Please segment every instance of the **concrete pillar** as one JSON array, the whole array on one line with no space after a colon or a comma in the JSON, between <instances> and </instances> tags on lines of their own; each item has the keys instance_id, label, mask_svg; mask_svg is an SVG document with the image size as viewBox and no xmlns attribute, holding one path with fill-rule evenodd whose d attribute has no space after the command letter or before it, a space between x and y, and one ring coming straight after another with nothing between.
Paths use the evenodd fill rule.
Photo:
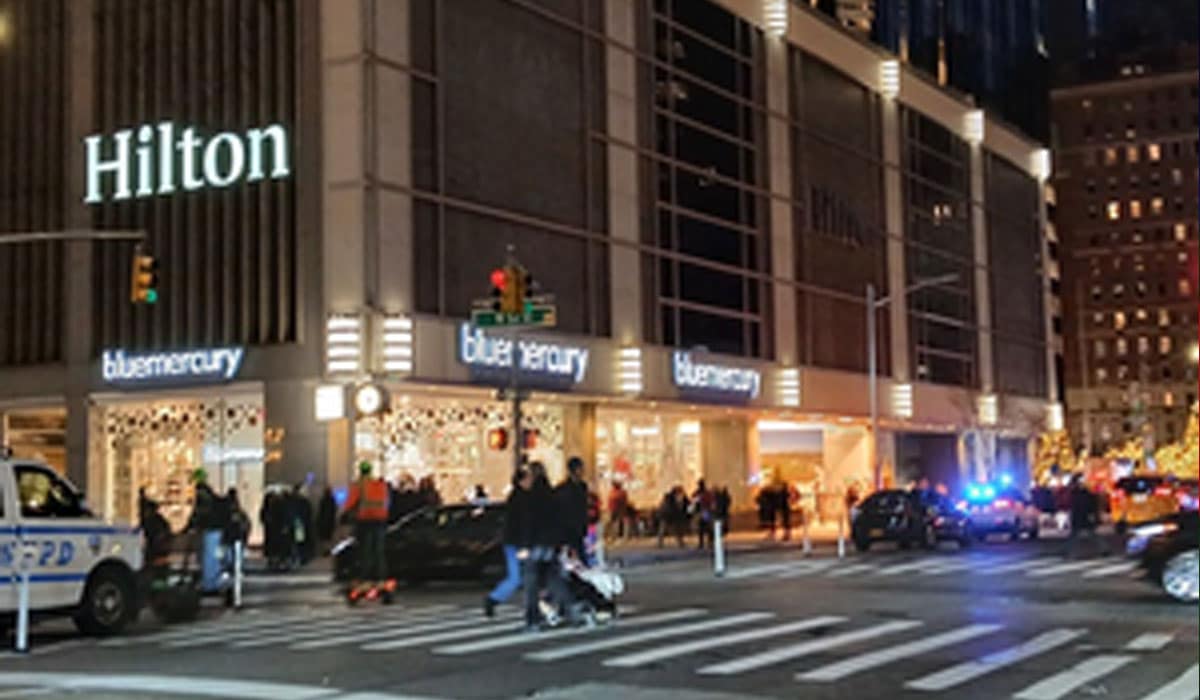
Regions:
<instances>
[{"instance_id":1,"label":"concrete pillar","mask_svg":"<svg viewBox=\"0 0 1200 700\"><path fill-rule=\"evenodd\" d=\"M979 144L972 144L970 156L970 181L971 227L974 244L976 317L978 328L978 365L979 387L985 394L995 391L995 382L992 337L992 317L987 216L986 209L985 153ZM977 411L977 407L972 407L972 411Z\"/></svg>"},{"instance_id":2,"label":"concrete pillar","mask_svg":"<svg viewBox=\"0 0 1200 700\"><path fill-rule=\"evenodd\" d=\"M757 431L752 422L740 417L702 421L701 428L702 475L709 487L726 486L730 492L733 510L743 510L751 506L749 476L758 471L758 456ZM684 485L690 493L695 485Z\"/></svg>"},{"instance_id":3,"label":"concrete pillar","mask_svg":"<svg viewBox=\"0 0 1200 700\"><path fill-rule=\"evenodd\" d=\"M67 367L66 396L67 420L65 441L67 476L84 491L94 491L93 484L89 484L89 398L93 345L91 312L93 307L92 243L84 240L64 243L64 359ZM93 131L94 90L91 69L94 59L94 0L82 0L65 4L66 88L64 143L68 144L65 154L64 229L90 229L92 224L90 214L83 202L85 187L85 166L83 149L74 147Z\"/></svg>"},{"instance_id":4,"label":"concrete pillar","mask_svg":"<svg viewBox=\"0 0 1200 700\"><path fill-rule=\"evenodd\" d=\"M906 263L903 170L901 147L902 128L899 117L899 104L893 99L882 98L881 102L882 110L882 150L884 165L884 191L887 273L887 289L883 294L890 295L891 302L888 306L891 367L892 376L898 382L911 382L908 299L904 291L908 284Z\"/></svg>"},{"instance_id":5,"label":"concrete pillar","mask_svg":"<svg viewBox=\"0 0 1200 700\"><path fill-rule=\"evenodd\" d=\"M765 42L767 65L767 119L769 188L771 193L770 236L772 275L775 358L784 365L795 365L799 362L795 288L791 283L795 276L795 245L792 201L793 188L791 128L788 122L790 101L788 44L782 38L767 36Z\"/></svg>"},{"instance_id":6,"label":"concrete pillar","mask_svg":"<svg viewBox=\"0 0 1200 700\"><path fill-rule=\"evenodd\" d=\"M1046 193L1046 180L1042 177L1038 177L1038 230L1040 234L1040 249L1043 266L1042 276L1044 320L1047 397L1052 404L1063 400L1059 394L1056 362L1057 348L1057 340L1053 325L1054 311L1054 295L1051 289L1051 281L1049 273L1049 267L1051 263L1050 248L1050 227L1054 225L1048 221Z\"/></svg>"},{"instance_id":7,"label":"concrete pillar","mask_svg":"<svg viewBox=\"0 0 1200 700\"><path fill-rule=\"evenodd\" d=\"M584 460L585 468L585 480L595 488L600 486L597 482L596 459L596 404L592 403L564 405L563 428L564 432L563 443L563 452L564 464L569 457L577 456Z\"/></svg>"},{"instance_id":8,"label":"concrete pillar","mask_svg":"<svg viewBox=\"0 0 1200 700\"><path fill-rule=\"evenodd\" d=\"M264 466L265 483L298 483L304 481L311 472L316 482L327 482L327 473L339 466L330 461L328 471L326 467L328 458L326 425L316 421L314 402L315 380L282 379L266 382L264 390L265 423L264 427L265 437L264 447L270 459ZM279 440L273 440L272 435L277 435Z\"/></svg>"},{"instance_id":9,"label":"concrete pillar","mask_svg":"<svg viewBox=\"0 0 1200 700\"><path fill-rule=\"evenodd\" d=\"M636 34L636 14L633 0L609 0L605 5L607 105L607 127L609 139L606 149L608 165L608 206L610 234L613 244L609 246L609 279L612 338L622 345L637 344L644 339L640 252L633 246L639 243L639 181L636 149L638 116L635 48Z\"/></svg>"}]
</instances>

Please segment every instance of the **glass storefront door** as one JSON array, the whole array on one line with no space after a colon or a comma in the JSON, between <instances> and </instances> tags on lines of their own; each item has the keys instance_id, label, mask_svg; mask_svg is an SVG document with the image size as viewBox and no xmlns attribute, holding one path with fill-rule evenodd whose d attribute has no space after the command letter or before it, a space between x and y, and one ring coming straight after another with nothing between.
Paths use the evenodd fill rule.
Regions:
<instances>
[{"instance_id":1,"label":"glass storefront door","mask_svg":"<svg viewBox=\"0 0 1200 700\"><path fill-rule=\"evenodd\" d=\"M193 491L190 477L197 468L205 468L212 489L223 495L229 488L237 488L239 503L253 524L251 542L260 541L261 534L257 516L263 493L263 402L260 394L179 399L159 398L143 401L123 401L94 405L91 419L92 437L89 482L98 486L92 505L116 521L137 522L138 492L144 488L146 495L159 503L161 512L176 533L186 527L192 509Z\"/></svg>"}]
</instances>

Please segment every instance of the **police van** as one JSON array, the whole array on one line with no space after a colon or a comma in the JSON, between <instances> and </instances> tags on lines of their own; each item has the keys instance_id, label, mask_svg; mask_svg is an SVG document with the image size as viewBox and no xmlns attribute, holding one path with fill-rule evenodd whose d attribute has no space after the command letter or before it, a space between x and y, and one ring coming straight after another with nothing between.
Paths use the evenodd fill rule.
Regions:
<instances>
[{"instance_id":1,"label":"police van","mask_svg":"<svg viewBox=\"0 0 1200 700\"><path fill-rule=\"evenodd\" d=\"M43 463L0 454L0 617L6 625L17 612L22 576L28 574L30 610L35 614L70 614L80 631L98 636L117 633L136 617L139 605L137 574L142 565L141 534L134 528L105 522L89 511L81 495L72 485Z\"/></svg>"}]
</instances>

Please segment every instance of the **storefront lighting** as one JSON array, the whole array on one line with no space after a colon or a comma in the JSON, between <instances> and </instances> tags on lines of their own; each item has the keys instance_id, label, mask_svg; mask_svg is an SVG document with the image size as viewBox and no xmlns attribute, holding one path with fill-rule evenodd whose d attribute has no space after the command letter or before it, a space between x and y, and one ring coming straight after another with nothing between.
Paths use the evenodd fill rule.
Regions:
<instances>
[{"instance_id":1,"label":"storefront lighting","mask_svg":"<svg viewBox=\"0 0 1200 700\"><path fill-rule=\"evenodd\" d=\"M678 434L682 436L692 436L700 434L700 425L699 421L683 421L679 423L677 430Z\"/></svg>"},{"instance_id":2,"label":"storefront lighting","mask_svg":"<svg viewBox=\"0 0 1200 700\"><path fill-rule=\"evenodd\" d=\"M760 420L757 424L758 432L790 432L803 431L822 430L825 426L813 423L804 423L793 421L769 420Z\"/></svg>"},{"instance_id":3,"label":"storefront lighting","mask_svg":"<svg viewBox=\"0 0 1200 700\"><path fill-rule=\"evenodd\" d=\"M314 395L314 405L315 417L317 421L330 421L345 417L345 388L341 385L318 385Z\"/></svg>"},{"instance_id":4,"label":"storefront lighting","mask_svg":"<svg viewBox=\"0 0 1200 700\"><path fill-rule=\"evenodd\" d=\"M800 374L798 368L787 368L779 370L777 381L778 401L780 405L792 407L798 407L800 404Z\"/></svg>"},{"instance_id":5,"label":"storefront lighting","mask_svg":"<svg viewBox=\"0 0 1200 700\"><path fill-rule=\"evenodd\" d=\"M983 394L978 399L978 411L980 424L986 426L993 426L997 424L999 420L999 414L998 397L994 394Z\"/></svg>"},{"instance_id":6,"label":"storefront lighting","mask_svg":"<svg viewBox=\"0 0 1200 700\"><path fill-rule=\"evenodd\" d=\"M1049 149L1044 148L1040 148L1033 151L1030 156L1031 164L1031 171L1035 178L1042 182L1047 181L1052 173L1052 161Z\"/></svg>"},{"instance_id":7,"label":"storefront lighting","mask_svg":"<svg viewBox=\"0 0 1200 700\"><path fill-rule=\"evenodd\" d=\"M963 135L965 140L972 144L977 145L983 142L985 134L985 119L983 110L976 109L968 111L964 116L963 127Z\"/></svg>"},{"instance_id":8,"label":"storefront lighting","mask_svg":"<svg viewBox=\"0 0 1200 700\"><path fill-rule=\"evenodd\" d=\"M617 369L617 384L620 392L624 394L638 394L643 390L642 367L641 349L636 347L625 347L618 352Z\"/></svg>"},{"instance_id":9,"label":"storefront lighting","mask_svg":"<svg viewBox=\"0 0 1200 700\"><path fill-rule=\"evenodd\" d=\"M1046 418L1047 429L1052 432L1062 431L1065 426L1065 417L1063 403L1051 403L1047 408L1047 420Z\"/></svg>"},{"instance_id":10,"label":"storefront lighting","mask_svg":"<svg viewBox=\"0 0 1200 700\"><path fill-rule=\"evenodd\" d=\"M330 375L345 374L358 374L362 368L362 344L361 321L357 316L333 315L326 320L326 373Z\"/></svg>"},{"instance_id":11,"label":"storefront lighting","mask_svg":"<svg viewBox=\"0 0 1200 700\"><path fill-rule=\"evenodd\" d=\"M658 436L661 432L659 427L655 425L651 425L647 426L632 426L629 433L634 437L643 437L641 438Z\"/></svg>"},{"instance_id":12,"label":"storefront lighting","mask_svg":"<svg viewBox=\"0 0 1200 700\"><path fill-rule=\"evenodd\" d=\"M389 316L384 318L382 323L381 346L382 367L384 372L391 374L405 374L413 372L414 343L413 320L404 316Z\"/></svg>"},{"instance_id":13,"label":"storefront lighting","mask_svg":"<svg viewBox=\"0 0 1200 700\"><path fill-rule=\"evenodd\" d=\"M786 36L788 28L788 0L763 0L763 17L765 29L772 35L778 37Z\"/></svg>"},{"instance_id":14,"label":"storefront lighting","mask_svg":"<svg viewBox=\"0 0 1200 700\"><path fill-rule=\"evenodd\" d=\"M893 384L891 397L892 413L896 416L902 418L911 418L914 413L913 385L908 383Z\"/></svg>"},{"instance_id":15,"label":"storefront lighting","mask_svg":"<svg viewBox=\"0 0 1200 700\"><path fill-rule=\"evenodd\" d=\"M889 99L895 99L900 94L901 80L901 70L899 61L895 59L881 61L880 68L880 90L883 96Z\"/></svg>"}]
</instances>

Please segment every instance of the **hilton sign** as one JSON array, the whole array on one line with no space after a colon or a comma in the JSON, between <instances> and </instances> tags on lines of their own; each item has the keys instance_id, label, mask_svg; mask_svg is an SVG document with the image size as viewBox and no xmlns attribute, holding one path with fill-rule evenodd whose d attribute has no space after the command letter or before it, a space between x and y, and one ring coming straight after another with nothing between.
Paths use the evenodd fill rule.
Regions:
<instances>
[{"instance_id":1,"label":"hilton sign","mask_svg":"<svg viewBox=\"0 0 1200 700\"><path fill-rule=\"evenodd\" d=\"M115 132L112 136L94 135L86 137L86 204L96 204L109 200L122 200L172 194L178 189L193 191L208 187L228 187L240 181L251 182L266 179L280 179L290 175L288 156L288 135L283 126L276 124L244 132L218 132L205 140L192 126L179 129L170 121ZM107 174L112 180L111 190L106 193L102 180Z\"/></svg>"}]
</instances>

